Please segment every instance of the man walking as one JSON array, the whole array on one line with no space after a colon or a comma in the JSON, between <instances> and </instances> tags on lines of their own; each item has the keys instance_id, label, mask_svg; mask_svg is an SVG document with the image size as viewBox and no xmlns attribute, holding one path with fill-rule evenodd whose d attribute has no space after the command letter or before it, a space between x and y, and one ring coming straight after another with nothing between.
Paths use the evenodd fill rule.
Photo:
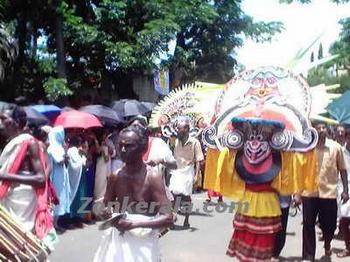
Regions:
<instances>
[{"instance_id":1,"label":"man walking","mask_svg":"<svg viewBox=\"0 0 350 262\"><path fill-rule=\"evenodd\" d=\"M193 188L193 184L200 171L200 161L204 160L204 158L200 143L197 139L189 136L189 129L190 131L189 120L186 118L180 118L177 123L177 138L175 142L174 152L174 156L177 165L177 169L171 171L171 175L169 189L174 194L175 202L176 204L178 199L180 199L180 203L188 205L191 204L191 196ZM185 210L185 219L183 225L186 229L190 227L189 220L190 210Z\"/></svg>"},{"instance_id":2,"label":"man walking","mask_svg":"<svg viewBox=\"0 0 350 262\"><path fill-rule=\"evenodd\" d=\"M316 247L315 224L317 216L318 216L324 239L324 244L325 256L331 256L331 242L336 228L337 216L337 190L338 174L340 173L344 190L341 194L341 198L344 204L349 199L348 192L347 174L342 149L340 145L334 141L327 138L327 125L321 121L314 124L319 136L318 143L316 147L318 166L318 191L311 193L302 193L303 215L303 249L302 254L303 260L314 261Z\"/></svg>"},{"instance_id":3,"label":"man walking","mask_svg":"<svg viewBox=\"0 0 350 262\"><path fill-rule=\"evenodd\" d=\"M113 224L116 228L110 228L107 232L95 256L94 261L135 262L142 261L147 262L160 261L160 255L158 243L158 229L168 227L173 224L173 217L171 211L171 204L166 195L163 179L154 169L144 163L142 156L146 152L148 144L148 138L145 129L137 126L131 126L122 130L119 135L118 142L118 147L120 151L120 156L125 165L120 169L116 175L111 176L108 182L106 194L104 200L107 207L114 203L115 211L119 213L123 213L127 210L126 217L118 220Z\"/></svg>"}]
</instances>

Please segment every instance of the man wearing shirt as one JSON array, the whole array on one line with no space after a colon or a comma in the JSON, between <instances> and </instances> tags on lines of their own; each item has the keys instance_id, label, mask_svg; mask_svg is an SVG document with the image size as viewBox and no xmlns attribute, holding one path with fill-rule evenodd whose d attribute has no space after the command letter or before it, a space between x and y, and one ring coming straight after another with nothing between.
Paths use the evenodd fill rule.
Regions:
<instances>
[{"instance_id":1,"label":"man wearing shirt","mask_svg":"<svg viewBox=\"0 0 350 262\"><path fill-rule=\"evenodd\" d=\"M302 193L303 215L303 250L302 254L303 260L309 260L314 261L315 257L316 244L315 233L315 223L317 216L318 216L324 239L325 256L331 256L331 242L336 228L337 214L337 190L338 174L340 173L344 190L341 193L341 198L344 204L349 199L348 192L347 174L344 160L343 151L340 145L336 142L327 138L327 125L322 122L313 123L319 135L317 147L316 146L318 161L318 191L311 193Z\"/></svg>"},{"instance_id":2,"label":"man wearing shirt","mask_svg":"<svg viewBox=\"0 0 350 262\"><path fill-rule=\"evenodd\" d=\"M175 199L175 204L177 201L180 197L181 203L191 204L191 196L194 182L196 177L200 171L200 161L204 160L204 158L200 143L197 139L189 136L189 120L185 118L180 118L177 124L177 138L175 142L174 153L174 157L176 161L177 166L177 170L171 170L170 184L169 188L173 194ZM189 215L190 211L188 209L185 213L185 218L183 226L186 228L190 228L189 219Z\"/></svg>"}]
</instances>

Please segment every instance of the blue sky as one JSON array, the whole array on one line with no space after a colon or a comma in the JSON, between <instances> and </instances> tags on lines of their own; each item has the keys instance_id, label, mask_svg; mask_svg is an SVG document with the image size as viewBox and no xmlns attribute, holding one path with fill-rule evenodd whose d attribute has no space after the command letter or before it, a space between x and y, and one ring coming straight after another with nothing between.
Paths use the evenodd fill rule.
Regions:
<instances>
[{"instance_id":1,"label":"blue sky","mask_svg":"<svg viewBox=\"0 0 350 262\"><path fill-rule=\"evenodd\" d=\"M350 17L350 4L337 5L328 0L313 0L311 4L301 4L297 3L289 4L280 4L278 0L243 0L242 7L245 13L251 16L257 21L280 21L284 23L285 29L282 33L275 36L272 42L260 44L255 43L250 40L246 40L243 47L236 50L239 62L248 68L264 65L277 65L284 66L296 53L300 48L304 48L310 44L318 36L322 34L321 40L325 55L331 43L337 40L340 30L340 26L338 22L341 18ZM319 43L314 46L314 50L317 54Z\"/></svg>"}]
</instances>

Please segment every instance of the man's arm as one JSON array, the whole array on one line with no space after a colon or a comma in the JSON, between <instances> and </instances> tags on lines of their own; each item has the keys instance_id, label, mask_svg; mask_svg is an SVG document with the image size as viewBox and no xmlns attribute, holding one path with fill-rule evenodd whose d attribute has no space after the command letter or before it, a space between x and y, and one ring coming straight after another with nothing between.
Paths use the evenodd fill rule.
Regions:
<instances>
[{"instance_id":1,"label":"man's arm","mask_svg":"<svg viewBox=\"0 0 350 262\"><path fill-rule=\"evenodd\" d=\"M118 174L114 174L110 176L110 177L107 181L106 193L105 194L104 199L103 201L106 206L112 201L115 201L116 196L115 195L115 186Z\"/></svg>"},{"instance_id":2,"label":"man's arm","mask_svg":"<svg viewBox=\"0 0 350 262\"><path fill-rule=\"evenodd\" d=\"M28 155L30 163L31 163L33 175L27 176L24 175L8 174L5 173L0 175L0 180L3 180L17 183L30 185L34 187L44 186L46 180L45 175L43 168L43 166L40 160L40 154L39 150L40 150L39 146L37 142L34 141L30 143L28 147L29 155Z\"/></svg>"},{"instance_id":3,"label":"man's arm","mask_svg":"<svg viewBox=\"0 0 350 262\"><path fill-rule=\"evenodd\" d=\"M341 194L341 198L343 203L345 203L349 200L348 185L347 171L345 170L341 170L340 173L341 178L343 186L343 192Z\"/></svg>"},{"instance_id":4,"label":"man's arm","mask_svg":"<svg viewBox=\"0 0 350 262\"><path fill-rule=\"evenodd\" d=\"M162 139L158 138L154 138L153 143L157 144L156 145L157 150L158 150L162 153L157 155L161 156L160 159L152 159L146 162L147 165L153 166L161 164L165 166L168 169L175 169L177 168L177 164L172 152L169 147Z\"/></svg>"},{"instance_id":5,"label":"man's arm","mask_svg":"<svg viewBox=\"0 0 350 262\"><path fill-rule=\"evenodd\" d=\"M196 138L196 141L194 145L195 164L195 176L196 180L198 176L200 173L201 160L202 162L204 159L204 157L202 149L199 141Z\"/></svg>"},{"instance_id":6,"label":"man's arm","mask_svg":"<svg viewBox=\"0 0 350 262\"><path fill-rule=\"evenodd\" d=\"M343 149L339 146L336 157L336 164L340 174L343 186L343 191L341 194L341 199L343 203L345 203L349 200L348 189L348 182L347 175L345 158L344 154Z\"/></svg>"},{"instance_id":7,"label":"man's arm","mask_svg":"<svg viewBox=\"0 0 350 262\"><path fill-rule=\"evenodd\" d=\"M161 164L165 166L166 168L171 169L175 169L177 168L177 164L175 159L162 159L160 160L151 160L146 162L147 165L154 166Z\"/></svg>"}]
</instances>

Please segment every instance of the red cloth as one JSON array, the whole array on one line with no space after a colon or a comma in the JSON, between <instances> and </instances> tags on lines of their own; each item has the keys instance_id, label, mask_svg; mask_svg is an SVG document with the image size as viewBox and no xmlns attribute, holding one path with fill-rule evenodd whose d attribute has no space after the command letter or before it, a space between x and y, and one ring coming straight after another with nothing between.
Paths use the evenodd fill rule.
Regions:
<instances>
[{"instance_id":1,"label":"red cloth","mask_svg":"<svg viewBox=\"0 0 350 262\"><path fill-rule=\"evenodd\" d=\"M223 196L219 193L212 190L208 190L207 192L208 198L215 197L221 197Z\"/></svg>"},{"instance_id":2,"label":"red cloth","mask_svg":"<svg viewBox=\"0 0 350 262\"><path fill-rule=\"evenodd\" d=\"M275 190L271 187L270 183L265 183L261 184L246 184L246 189L253 192L275 192Z\"/></svg>"},{"instance_id":3,"label":"red cloth","mask_svg":"<svg viewBox=\"0 0 350 262\"><path fill-rule=\"evenodd\" d=\"M247 262L254 261L269 261L271 258L273 253L275 234L254 234L247 231L235 230L230 243L226 254L233 257L237 257L241 261Z\"/></svg>"},{"instance_id":4,"label":"red cloth","mask_svg":"<svg viewBox=\"0 0 350 262\"><path fill-rule=\"evenodd\" d=\"M153 139L154 139L153 137L149 137L148 141L148 145L147 150L144 154L143 157L143 161L146 161L144 162L148 161L149 155L152 145Z\"/></svg>"},{"instance_id":5,"label":"red cloth","mask_svg":"<svg viewBox=\"0 0 350 262\"><path fill-rule=\"evenodd\" d=\"M48 232L50 231L53 226L53 219L48 206L48 187L49 183L48 178L48 174L45 174L45 186L35 188L37 199L37 203L35 223L35 233L37 237L41 239L45 237ZM29 144L37 140L33 139L24 141L20 146L20 148L14 161L9 168L8 171L9 174L17 175L20 169L22 164L25 159ZM3 181L0 186L0 199L5 197L12 183L8 181ZM44 152L39 143L39 155L40 161L42 165L43 170L45 173L45 167L47 162Z\"/></svg>"},{"instance_id":6,"label":"red cloth","mask_svg":"<svg viewBox=\"0 0 350 262\"><path fill-rule=\"evenodd\" d=\"M281 224L280 217L258 218L246 216L237 213L233 222L235 230L233 234L226 254L233 257L237 257L241 261L247 262L254 261L270 261L273 253L274 243L276 233L281 230Z\"/></svg>"}]
</instances>

